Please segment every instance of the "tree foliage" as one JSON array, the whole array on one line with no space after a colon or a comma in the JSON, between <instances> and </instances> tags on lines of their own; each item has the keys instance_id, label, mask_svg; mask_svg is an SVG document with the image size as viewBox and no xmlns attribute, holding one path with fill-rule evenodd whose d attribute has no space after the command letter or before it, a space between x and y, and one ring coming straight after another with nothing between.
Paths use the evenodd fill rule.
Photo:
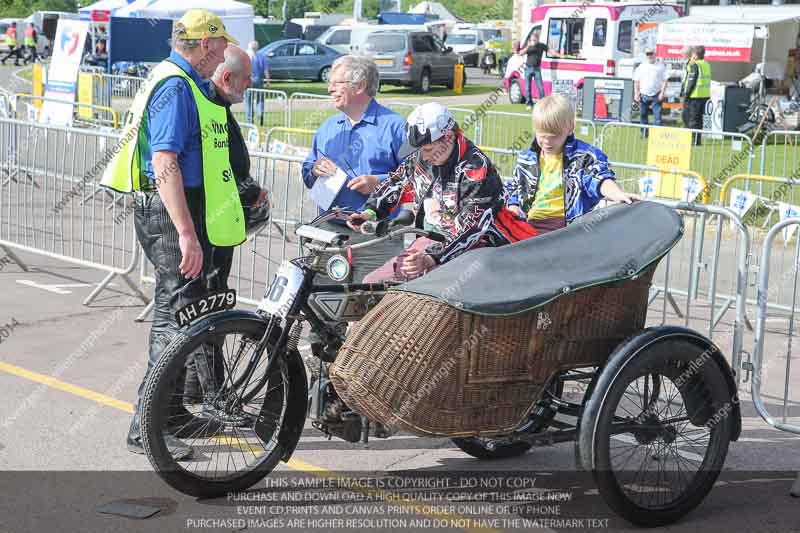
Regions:
<instances>
[{"instance_id":1,"label":"tree foliage","mask_svg":"<svg viewBox=\"0 0 800 533\"><path fill-rule=\"evenodd\" d=\"M78 8L78 2L75 0L0 0L0 18L26 18L36 11L53 11L76 12Z\"/></svg>"}]
</instances>

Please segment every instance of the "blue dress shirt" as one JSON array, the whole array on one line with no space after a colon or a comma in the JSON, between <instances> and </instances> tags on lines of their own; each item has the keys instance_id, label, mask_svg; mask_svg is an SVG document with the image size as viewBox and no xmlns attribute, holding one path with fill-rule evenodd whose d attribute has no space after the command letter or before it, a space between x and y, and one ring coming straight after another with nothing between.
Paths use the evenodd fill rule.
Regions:
<instances>
[{"instance_id":1,"label":"blue dress shirt","mask_svg":"<svg viewBox=\"0 0 800 533\"><path fill-rule=\"evenodd\" d=\"M332 206L360 211L368 196L347 188L347 182L361 175L376 175L381 182L388 177L388 173L394 171L401 163L399 152L405 141L405 120L402 116L383 106L373 99L365 111L360 121L354 125L343 112L326 120L319 128L314 137L311 150L302 167L302 174L305 185L310 189L317 179L311 171L316 160L322 157L327 157L346 173L349 178L334 200Z\"/></svg>"},{"instance_id":2,"label":"blue dress shirt","mask_svg":"<svg viewBox=\"0 0 800 533\"><path fill-rule=\"evenodd\" d=\"M172 77L163 82L152 93L143 122L141 136L148 141L140 145L140 153L143 163L143 171L151 180L155 180L152 162L152 153L158 151L170 151L178 153L178 162L183 178L184 188L201 188L203 177L200 126L197 107L191 90L187 81L180 77ZM206 96L210 96L209 85L185 59L173 51L168 59L186 72ZM169 179L171 176L165 176L160 179Z\"/></svg>"}]
</instances>

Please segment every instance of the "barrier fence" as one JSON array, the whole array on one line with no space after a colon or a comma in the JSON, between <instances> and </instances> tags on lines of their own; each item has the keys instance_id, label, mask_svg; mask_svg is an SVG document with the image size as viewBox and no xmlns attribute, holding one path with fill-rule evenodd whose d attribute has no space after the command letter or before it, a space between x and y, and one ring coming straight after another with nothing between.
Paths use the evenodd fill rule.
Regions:
<instances>
[{"instance_id":1,"label":"barrier fence","mask_svg":"<svg viewBox=\"0 0 800 533\"><path fill-rule=\"evenodd\" d=\"M277 90L248 88L244 95L243 110L233 112L238 122L245 122L263 128L281 127L286 126L289 122L288 98L286 92Z\"/></svg>"},{"instance_id":2,"label":"barrier fence","mask_svg":"<svg viewBox=\"0 0 800 533\"><path fill-rule=\"evenodd\" d=\"M800 131L789 131L773 130L765 136L760 147L758 167L760 175L767 175L788 177L794 175L800 167Z\"/></svg>"},{"instance_id":3,"label":"barrier fence","mask_svg":"<svg viewBox=\"0 0 800 533\"><path fill-rule=\"evenodd\" d=\"M3 248L28 252L107 272L106 276L85 300L88 305L115 278L121 278L143 301L148 300L129 276L136 267L139 251L134 232L131 199L107 192L101 195L93 195L105 164L104 156L117 142L116 136L72 128L61 128L0 118L0 145L10 148L0 152L0 244Z\"/></svg>"},{"instance_id":4,"label":"barrier fence","mask_svg":"<svg viewBox=\"0 0 800 533\"><path fill-rule=\"evenodd\" d=\"M67 105L72 107L72 116L73 122L80 124L81 123L96 127L106 127L114 129L119 129L119 117L117 112L112 108L105 106L75 102L64 101L56 99L30 95L21 93L16 95L16 108L14 112L14 118L21 120L26 120L33 113L34 122L39 120L41 109L37 110L33 104L27 104L26 101L37 102L48 102L57 103L60 105Z\"/></svg>"},{"instance_id":5,"label":"barrier fence","mask_svg":"<svg viewBox=\"0 0 800 533\"><path fill-rule=\"evenodd\" d=\"M288 120L285 126L296 128L311 128L316 129L328 118L339 112L330 103L331 98L326 95L313 94L309 93L295 92L289 97L287 111Z\"/></svg>"},{"instance_id":6,"label":"barrier fence","mask_svg":"<svg viewBox=\"0 0 800 533\"><path fill-rule=\"evenodd\" d=\"M111 108L119 108L121 112L127 110L130 106L136 94L140 89L146 80L145 78L123 75L116 75L99 72L92 72L92 95L95 103L99 105Z\"/></svg>"},{"instance_id":7,"label":"barrier fence","mask_svg":"<svg viewBox=\"0 0 800 533\"><path fill-rule=\"evenodd\" d=\"M623 163L647 164L648 156L648 140L651 133L657 132L663 134L668 132L678 135L701 134L702 144L691 148L691 169L706 177L710 187L712 199L718 198L718 188L728 176L739 173L751 173L753 168L754 152L752 141L746 135L735 133L712 133L707 131L617 122L609 122L602 127L598 141L598 145L607 155L610 160Z\"/></svg>"},{"instance_id":8,"label":"barrier fence","mask_svg":"<svg viewBox=\"0 0 800 533\"><path fill-rule=\"evenodd\" d=\"M800 246L795 239L794 249L788 254L792 258L789 268L779 268L783 273L779 282L779 289L791 277L789 284L792 288L791 304L784 314L775 316L768 305L776 290L773 284L774 243L779 233L785 235L790 231L795 232L800 224L800 218L793 217L779 222L769 230L762 246L758 288L755 335L752 364L747 367L753 372L751 395L756 410L766 423L777 429L794 434L800 434L800 386L800 364L795 360L794 345L797 314L798 267L800 263ZM791 490L793 496L800 497L800 471Z\"/></svg>"}]
</instances>

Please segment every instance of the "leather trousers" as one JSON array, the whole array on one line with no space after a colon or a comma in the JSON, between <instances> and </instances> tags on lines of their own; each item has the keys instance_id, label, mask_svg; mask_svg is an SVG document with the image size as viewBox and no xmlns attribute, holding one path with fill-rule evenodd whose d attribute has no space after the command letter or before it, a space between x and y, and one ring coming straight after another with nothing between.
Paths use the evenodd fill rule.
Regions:
<instances>
[{"instance_id":1,"label":"leather trousers","mask_svg":"<svg viewBox=\"0 0 800 533\"><path fill-rule=\"evenodd\" d=\"M204 296L210 291L226 288L232 261L233 248L216 248L211 246L206 235L204 217L204 202L202 189L185 189L187 203L203 253L203 267L200 275L194 279L185 278L178 270L181 259L178 233L158 193L154 192L137 193L135 199L134 222L137 238L145 254L155 268L155 282L153 320L150 332L147 369L138 390L138 396L130 431L134 439L139 437L139 408L146 381L159 357L178 330L175 314L182 307ZM196 374L205 391L215 388L210 381L220 382L223 374L219 354L219 347L206 347L187 359L188 375ZM175 412L183 409L184 376L179 376L174 385L173 405ZM195 366L201 371L194 371Z\"/></svg>"}]
</instances>

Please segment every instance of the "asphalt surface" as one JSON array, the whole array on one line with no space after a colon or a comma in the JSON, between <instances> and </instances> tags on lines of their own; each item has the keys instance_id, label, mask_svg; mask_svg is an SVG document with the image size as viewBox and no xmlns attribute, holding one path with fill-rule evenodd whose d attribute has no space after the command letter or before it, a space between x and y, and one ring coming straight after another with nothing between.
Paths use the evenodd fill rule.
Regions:
<instances>
[{"instance_id":1,"label":"asphalt surface","mask_svg":"<svg viewBox=\"0 0 800 533\"><path fill-rule=\"evenodd\" d=\"M248 530L347 531L397 531L441 529L447 531L623 531L636 529L608 509L589 474L576 472L572 443L538 447L519 458L486 462L470 458L447 440L400 434L387 439L372 439L366 447L328 439L308 424L292 459L247 493L205 501L182 495L156 477L146 457L129 453L124 444L137 389L145 367L149 323L133 321L143 310L143 302L119 277L87 307L82 302L106 273L23 251L14 251L28 269L22 269L0 248L0 388L4 392L0 412L0 532L52 531L239 531ZM741 387L743 430L740 440L731 444L721 479L698 509L664 531L800 531L799 501L788 494L800 466L800 443L796 436L770 428L752 408L749 379ZM131 223L112 221L124 208L103 194L84 203L77 199L55 219L51 214L69 180L81 175L94 153L67 177L53 174L60 157L39 144L37 164L30 167L33 180L49 187L44 197L25 179L3 184L0 196L0 237L77 255L96 241L76 224L93 209L92 226L102 233L100 249L111 249L116 242L109 229ZM786 422L800 421L800 372L787 330L794 325L784 315L770 314L765 350L764 398L771 413L782 414L785 367L790 364ZM274 227L239 253L243 281L236 285L240 295L257 299L278 259L294 249ZM676 292L675 301L683 317L659 296L651 304L648 324L686 324L704 333L708 330L710 276L703 268L700 299L688 302ZM792 247L777 253L773 267L778 289L767 294L771 301L791 302L797 284L791 271L796 262ZM672 287L686 287L692 235L690 222L685 237L674 253L669 274ZM736 278L734 233L725 231L719 263L720 292ZM726 312L713 333L724 352L732 343L732 312ZM496 486L516 498L491 507L483 497ZM129 247L121 246L113 260L123 266L130 258ZM454 503L451 492L468 490L470 497ZM533 496L548 490L562 499L541 500ZM753 333L745 332L744 349L753 351ZM663 285L666 265L662 263L654 283ZM131 518L130 512L154 513L146 518ZM705 258L714 232L707 229ZM300 349L308 357L307 341L301 338ZM153 286L144 283L141 289L149 296ZM294 196L287 181L285 198ZM138 268L131 277L139 284ZM751 304L747 316L756 316Z\"/></svg>"}]
</instances>

